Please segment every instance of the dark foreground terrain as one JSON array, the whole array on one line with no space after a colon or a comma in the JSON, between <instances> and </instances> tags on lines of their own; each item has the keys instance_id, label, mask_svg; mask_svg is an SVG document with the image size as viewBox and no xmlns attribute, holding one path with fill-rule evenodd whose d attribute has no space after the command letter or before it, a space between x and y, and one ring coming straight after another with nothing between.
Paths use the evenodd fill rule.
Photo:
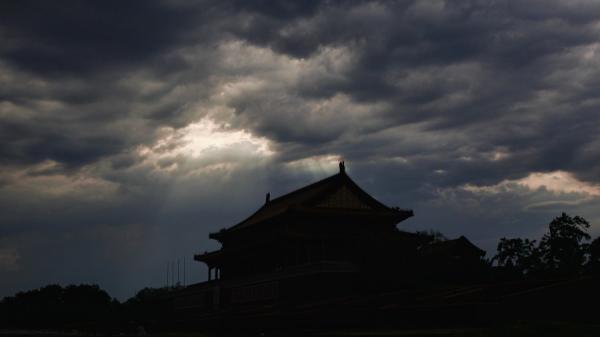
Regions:
<instances>
[{"instance_id":1,"label":"dark foreground terrain","mask_svg":"<svg viewBox=\"0 0 600 337\"><path fill-rule=\"evenodd\" d=\"M413 329L409 330L387 329L382 330L374 329L341 330L321 331L291 331L238 335L234 337L268 336L281 337L285 336L298 337L304 336L311 337L364 337L368 336L379 337L504 337L600 337L600 325L582 324L577 324L565 322L522 322L508 325L501 325L483 328L463 328ZM24 337L28 336L41 337L64 337L68 336L75 337L104 336L102 335L54 332L46 331L0 331L0 337ZM159 334L148 334L147 337L211 337L219 335L196 332L167 332ZM125 337L138 336L140 335L117 335Z\"/></svg>"},{"instance_id":2,"label":"dark foreground terrain","mask_svg":"<svg viewBox=\"0 0 600 337\"><path fill-rule=\"evenodd\" d=\"M519 336L560 337L600 337L600 315L596 306L600 301L600 277L584 277L544 282L524 282L463 286L423 291L421 297L419 292L411 291L413 297L408 298L405 291L337 298L276 311L269 305L262 312L257 312L255 307L249 312L229 312L214 316L214 320L202 320L203 316L185 317L166 309L165 302L171 296L159 296L160 302L147 301L131 302L123 308L120 315L104 320L95 320L83 325L83 317L88 319L102 317L102 311L67 310L57 305L48 305L46 310L37 302L13 307L9 309L22 308L21 316L14 310L5 310L4 317L11 316L31 328L0 329L0 337L124 336L191 337L220 336L248 337L255 336L321 336L325 337L362 336L424 336L481 337ZM77 313L81 316L79 321L66 325ZM38 325L33 327L34 317L38 317ZM47 289L36 294L36 298L45 293ZM40 322L39 317L46 318ZM62 319L64 324L58 324Z\"/></svg>"}]
</instances>

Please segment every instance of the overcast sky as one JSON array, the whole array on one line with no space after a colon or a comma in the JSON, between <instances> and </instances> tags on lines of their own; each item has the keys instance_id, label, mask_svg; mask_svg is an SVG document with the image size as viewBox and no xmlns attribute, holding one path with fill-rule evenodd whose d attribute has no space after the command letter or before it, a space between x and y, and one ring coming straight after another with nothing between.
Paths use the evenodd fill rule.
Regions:
<instances>
[{"instance_id":1,"label":"overcast sky","mask_svg":"<svg viewBox=\"0 0 600 337\"><path fill-rule=\"evenodd\" d=\"M338 172L337 161L345 160L348 173L360 186L387 205L413 209L416 215L398 226L406 230L438 230L450 237L465 235L492 255L499 237L538 237L552 219L563 211L583 216L593 223L593 235L600 233L600 2L595 0L379 1L114 1L5 1L0 3L0 296L52 283L96 283L122 300L144 286L164 286L167 262L187 258L187 283L206 279L204 266L191 260L193 254L219 247L208 239L209 232L237 223L263 203L266 191L276 196Z\"/></svg>"}]
</instances>

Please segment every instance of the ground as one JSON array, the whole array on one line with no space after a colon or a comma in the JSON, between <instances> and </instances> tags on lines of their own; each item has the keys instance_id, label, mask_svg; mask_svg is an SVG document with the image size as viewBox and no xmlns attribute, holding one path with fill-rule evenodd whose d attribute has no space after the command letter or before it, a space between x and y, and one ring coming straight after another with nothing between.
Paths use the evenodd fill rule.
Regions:
<instances>
[{"instance_id":1,"label":"ground","mask_svg":"<svg viewBox=\"0 0 600 337\"><path fill-rule=\"evenodd\" d=\"M256 333L241 334L234 337L272 336L277 337L300 337L304 336L317 337L421 337L600 337L600 324L588 324L556 322L538 322L534 323L520 323L483 328L459 328L437 329L391 330L366 329L362 330L342 330L318 332L302 332ZM0 337L23 337L27 336L46 337L62 337L66 336L77 337L83 337L96 336L92 334L57 333L37 331L0 331ZM147 334L147 337L214 337L220 335L195 332L172 332L166 333Z\"/></svg>"}]
</instances>

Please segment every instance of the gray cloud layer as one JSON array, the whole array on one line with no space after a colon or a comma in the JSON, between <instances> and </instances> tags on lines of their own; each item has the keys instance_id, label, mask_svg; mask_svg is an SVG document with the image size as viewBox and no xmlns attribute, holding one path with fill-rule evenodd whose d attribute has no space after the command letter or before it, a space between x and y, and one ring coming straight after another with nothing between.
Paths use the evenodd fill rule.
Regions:
<instances>
[{"instance_id":1,"label":"gray cloud layer","mask_svg":"<svg viewBox=\"0 0 600 337\"><path fill-rule=\"evenodd\" d=\"M208 231L233 224L259 205L266 190L277 195L335 172L337 158L345 158L351 175L372 194L387 203L415 209L417 216L402 225L409 229L439 229L452 236L464 233L489 250L500 236L538 236L549 219L565 210L599 221L600 147L597 93L600 89L600 5L595 1L518 1L201 1L148 1L133 4L65 2L59 6L35 1L10 1L0 4L0 208L0 273L1 295L51 282L99 282L121 298L146 285L162 285L167 260L215 247L207 238ZM204 270L194 265L192 280L199 281ZM546 178L546 187L539 187L537 173Z\"/></svg>"}]
</instances>

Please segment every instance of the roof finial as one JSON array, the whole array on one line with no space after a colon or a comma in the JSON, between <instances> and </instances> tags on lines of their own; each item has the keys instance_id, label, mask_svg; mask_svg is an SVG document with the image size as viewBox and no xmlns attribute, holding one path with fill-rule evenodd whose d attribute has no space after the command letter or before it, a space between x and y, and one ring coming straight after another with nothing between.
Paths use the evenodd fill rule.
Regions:
<instances>
[{"instance_id":1,"label":"roof finial","mask_svg":"<svg viewBox=\"0 0 600 337\"><path fill-rule=\"evenodd\" d=\"M339 164L340 173L345 173L345 165L344 161L340 161Z\"/></svg>"},{"instance_id":2,"label":"roof finial","mask_svg":"<svg viewBox=\"0 0 600 337\"><path fill-rule=\"evenodd\" d=\"M269 191L266 195L265 199L265 203L269 203L270 201L270 194Z\"/></svg>"}]
</instances>

